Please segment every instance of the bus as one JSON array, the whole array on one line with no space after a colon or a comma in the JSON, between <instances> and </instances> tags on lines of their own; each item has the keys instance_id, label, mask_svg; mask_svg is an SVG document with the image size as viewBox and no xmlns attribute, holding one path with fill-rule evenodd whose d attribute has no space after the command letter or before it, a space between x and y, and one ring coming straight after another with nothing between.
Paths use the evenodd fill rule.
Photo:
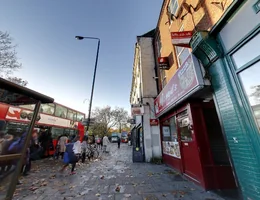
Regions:
<instances>
[{"instance_id":1,"label":"bus","mask_svg":"<svg viewBox=\"0 0 260 200\"><path fill-rule=\"evenodd\" d=\"M79 135L82 142L84 135L84 127L81 122L85 119L85 114L62 105L54 102L55 103L43 104L41 105L39 114L38 114L35 125L35 128L47 131L52 133L53 145L56 148L58 137L64 134L68 135L70 137L74 135ZM22 132L28 124L32 118L33 112L35 105L27 105L13 106L8 104L0 103L0 124L5 124L6 131L10 130L14 130ZM53 155L54 150L45 153L49 155Z\"/></svg>"}]
</instances>

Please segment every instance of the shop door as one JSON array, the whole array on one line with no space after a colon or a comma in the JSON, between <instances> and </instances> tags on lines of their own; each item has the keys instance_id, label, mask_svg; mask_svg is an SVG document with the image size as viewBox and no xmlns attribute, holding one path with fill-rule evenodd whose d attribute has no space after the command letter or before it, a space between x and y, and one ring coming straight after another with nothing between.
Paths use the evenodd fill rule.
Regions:
<instances>
[{"instance_id":1,"label":"shop door","mask_svg":"<svg viewBox=\"0 0 260 200\"><path fill-rule=\"evenodd\" d=\"M194 134L191 128L191 124L187 113L184 115L180 116L177 118L178 132L181 142L181 147L183 167L183 173L189 177L197 181L198 182L200 182L201 178L201 165L199 155L199 151L196 143Z\"/></svg>"}]
</instances>

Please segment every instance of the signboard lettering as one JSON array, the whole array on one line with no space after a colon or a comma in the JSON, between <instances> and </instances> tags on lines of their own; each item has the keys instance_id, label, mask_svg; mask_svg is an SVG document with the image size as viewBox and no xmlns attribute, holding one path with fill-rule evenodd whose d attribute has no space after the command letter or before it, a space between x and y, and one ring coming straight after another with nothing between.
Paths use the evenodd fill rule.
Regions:
<instances>
[{"instance_id":1,"label":"signboard lettering","mask_svg":"<svg viewBox=\"0 0 260 200\"><path fill-rule=\"evenodd\" d=\"M192 55L189 55L182 65L157 97L154 102L155 104L155 111L156 117L160 116L160 114L167 110L170 106L178 102L180 99L189 94L189 93L200 85L197 76L202 74L196 74L192 58Z\"/></svg>"},{"instance_id":2,"label":"signboard lettering","mask_svg":"<svg viewBox=\"0 0 260 200\"><path fill-rule=\"evenodd\" d=\"M192 31L184 31L180 32L171 32L171 34L172 44L176 46L189 47L189 43L192 37L193 33Z\"/></svg>"}]
</instances>

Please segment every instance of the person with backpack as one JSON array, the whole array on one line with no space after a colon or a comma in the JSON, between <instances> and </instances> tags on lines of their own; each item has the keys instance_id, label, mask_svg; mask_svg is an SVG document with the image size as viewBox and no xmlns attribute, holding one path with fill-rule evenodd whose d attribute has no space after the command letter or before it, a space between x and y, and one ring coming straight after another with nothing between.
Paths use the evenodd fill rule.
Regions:
<instances>
[{"instance_id":1,"label":"person with backpack","mask_svg":"<svg viewBox=\"0 0 260 200\"><path fill-rule=\"evenodd\" d=\"M81 145L78 137L76 142L73 143L73 142L66 144L66 148L63 159L64 163L64 165L60 171L60 172L64 172L64 171L69 165L70 163L72 166L71 171L70 175L71 175L75 174L74 169L75 171L76 163L78 162L80 153L81 153Z\"/></svg>"}]
</instances>

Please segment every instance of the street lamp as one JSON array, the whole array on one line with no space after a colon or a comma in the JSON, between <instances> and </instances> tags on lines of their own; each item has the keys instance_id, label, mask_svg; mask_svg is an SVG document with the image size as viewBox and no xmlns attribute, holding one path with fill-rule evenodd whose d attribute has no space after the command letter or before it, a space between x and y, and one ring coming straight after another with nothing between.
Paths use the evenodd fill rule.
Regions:
<instances>
[{"instance_id":1,"label":"street lamp","mask_svg":"<svg viewBox=\"0 0 260 200\"><path fill-rule=\"evenodd\" d=\"M88 39L97 40L98 42L96 57L94 72L93 77L92 87L90 100L89 103L89 110L87 122L87 129L86 131L90 130L89 129L90 119L92 104L94 90L95 82L96 73L98 60L99 53L100 43L100 39L95 37L86 37L80 36L76 36L74 37L78 40Z\"/></svg>"}]
</instances>

